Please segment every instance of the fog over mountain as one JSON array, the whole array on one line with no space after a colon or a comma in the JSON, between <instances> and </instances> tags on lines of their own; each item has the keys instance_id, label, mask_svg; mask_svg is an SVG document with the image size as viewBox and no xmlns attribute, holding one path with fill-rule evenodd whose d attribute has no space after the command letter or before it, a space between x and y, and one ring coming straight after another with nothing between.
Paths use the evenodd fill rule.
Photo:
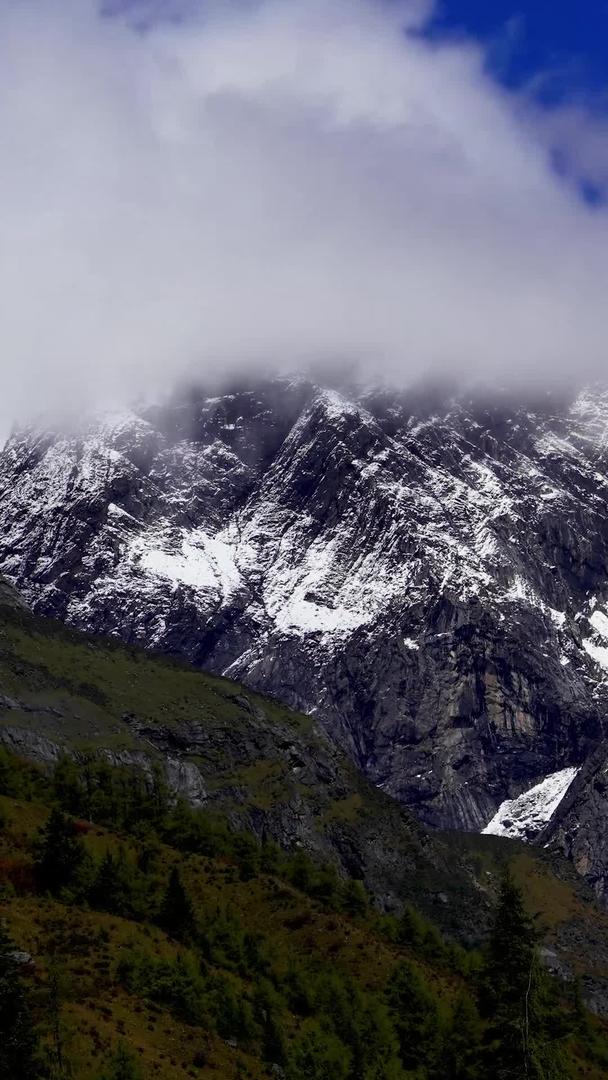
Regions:
<instances>
[{"instance_id":1,"label":"fog over mountain","mask_svg":"<svg viewBox=\"0 0 608 1080\"><path fill-rule=\"evenodd\" d=\"M0 138L3 150L0 214L2 422L25 413L146 390L189 372L217 375L267 364L292 367L347 360L370 372L410 379L430 369L495 378L597 377L605 367L605 284L608 272L608 211L581 196L582 182L604 182L608 141L605 126L575 103L545 112L523 94L509 95L485 73L483 52L468 42L433 43L423 34L432 9L424 3L302 2L106 4L103 13L92 0L26 0L0 8Z\"/></svg>"}]
</instances>

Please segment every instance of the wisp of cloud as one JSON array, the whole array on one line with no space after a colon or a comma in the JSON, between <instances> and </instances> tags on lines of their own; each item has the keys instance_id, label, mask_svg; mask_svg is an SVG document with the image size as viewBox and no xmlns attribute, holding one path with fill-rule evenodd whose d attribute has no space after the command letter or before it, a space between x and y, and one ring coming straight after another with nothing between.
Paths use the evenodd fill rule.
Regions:
<instances>
[{"instance_id":1,"label":"wisp of cloud","mask_svg":"<svg viewBox=\"0 0 608 1080\"><path fill-rule=\"evenodd\" d=\"M608 211L584 203L574 182L553 170L550 157L562 140L587 173L605 173L608 141L602 124L573 107L543 114L521 95L509 95L485 73L482 51L468 43L432 44L422 32L432 10L417 0L251 0L241 3L133 1L101 7L92 0L22 0L0 7L0 135L3 151L0 208L1 368L5 418L49 407L88 403L153 389L185 375L211 377L267 364L289 368L348 360L365 370L407 380L428 370L494 378L601 377L605 361L605 291L608 274Z\"/></svg>"}]
</instances>

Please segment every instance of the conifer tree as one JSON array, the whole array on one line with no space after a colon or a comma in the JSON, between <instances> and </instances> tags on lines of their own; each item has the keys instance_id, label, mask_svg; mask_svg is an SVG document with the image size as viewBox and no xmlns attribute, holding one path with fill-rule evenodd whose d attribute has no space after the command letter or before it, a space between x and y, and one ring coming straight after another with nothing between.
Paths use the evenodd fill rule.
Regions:
<instances>
[{"instance_id":1,"label":"conifer tree","mask_svg":"<svg viewBox=\"0 0 608 1080\"><path fill-rule=\"evenodd\" d=\"M437 1003L435 997L416 970L408 963L404 961L394 972L387 989L387 998L399 1043L400 1058L405 1069L413 1071L420 1067L425 1067L431 1076L439 1050L439 1024Z\"/></svg>"},{"instance_id":2,"label":"conifer tree","mask_svg":"<svg viewBox=\"0 0 608 1080\"><path fill-rule=\"evenodd\" d=\"M288 1058L287 1040L281 1019L282 1003L281 997L270 981L263 979L257 984L254 1002L255 1018L261 1030L264 1060L276 1064L282 1065Z\"/></svg>"},{"instance_id":3,"label":"conifer tree","mask_svg":"<svg viewBox=\"0 0 608 1080\"><path fill-rule=\"evenodd\" d=\"M508 870L503 875L488 951L481 1003L489 1022L487 1037L487 1061L496 1080L553 1080L564 1075L559 1053L553 1043L559 1025L552 1013L548 978L540 966L537 950L539 936L525 908L522 893Z\"/></svg>"},{"instance_id":4,"label":"conifer tree","mask_svg":"<svg viewBox=\"0 0 608 1080\"><path fill-rule=\"evenodd\" d=\"M136 875L135 868L126 858L122 848L116 856L111 852L107 851L99 866L90 890L90 899L93 906L117 915L127 916L133 914L135 897Z\"/></svg>"},{"instance_id":5,"label":"conifer tree","mask_svg":"<svg viewBox=\"0 0 608 1080\"><path fill-rule=\"evenodd\" d=\"M462 992L456 1000L444 1037L444 1048L440 1070L441 1080L478 1080L480 1063L480 1017L469 995Z\"/></svg>"},{"instance_id":6,"label":"conifer tree","mask_svg":"<svg viewBox=\"0 0 608 1080\"><path fill-rule=\"evenodd\" d=\"M193 907L189 897L184 889L178 869L174 866L171 871L169 881L161 905L159 916L160 925L173 936L182 940L192 936L195 924Z\"/></svg>"},{"instance_id":7,"label":"conifer tree","mask_svg":"<svg viewBox=\"0 0 608 1080\"><path fill-rule=\"evenodd\" d=\"M424 932L423 924L419 914L409 904L405 904L399 924L398 939L401 943L415 947L419 946L422 940Z\"/></svg>"},{"instance_id":8,"label":"conifer tree","mask_svg":"<svg viewBox=\"0 0 608 1080\"><path fill-rule=\"evenodd\" d=\"M53 809L46 825L41 831L37 844L35 871L40 888L56 894L65 888L74 884L86 858L85 850L81 840L75 834L72 822L57 809Z\"/></svg>"}]
</instances>

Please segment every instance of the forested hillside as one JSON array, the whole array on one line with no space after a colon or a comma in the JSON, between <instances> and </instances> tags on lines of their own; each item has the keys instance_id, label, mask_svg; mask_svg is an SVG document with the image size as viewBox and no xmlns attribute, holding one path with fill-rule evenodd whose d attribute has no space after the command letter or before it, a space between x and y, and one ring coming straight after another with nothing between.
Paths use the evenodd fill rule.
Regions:
<instances>
[{"instance_id":1,"label":"forested hillside","mask_svg":"<svg viewBox=\"0 0 608 1080\"><path fill-rule=\"evenodd\" d=\"M162 779L89 760L84 768L62 758L50 775L2 751L0 762L0 1076L17 1080L47 1077L77 1080L167 1080L183 1076L301 1080L480 1080L491 1074L499 1078L599 1077L608 1069L608 1045L604 1023L584 1011L576 984L553 982L539 964L537 933L518 886L506 870L498 886L490 933L481 950L467 950L443 938L435 926L407 905L399 918L378 914L360 882L339 877L333 868L301 853L286 855L273 843L227 829L221 818L171 797Z\"/></svg>"}]
</instances>

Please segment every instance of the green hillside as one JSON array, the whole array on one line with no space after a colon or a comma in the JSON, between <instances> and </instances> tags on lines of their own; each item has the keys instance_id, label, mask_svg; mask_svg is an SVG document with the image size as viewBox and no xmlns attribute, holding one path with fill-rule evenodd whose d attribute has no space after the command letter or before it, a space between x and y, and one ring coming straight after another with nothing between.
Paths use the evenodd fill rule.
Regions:
<instances>
[{"instance_id":1,"label":"green hillside","mask_svg":"<svg viewBox=\"0 0 608 1080\"><path fill-rule=\"evenodd\" d=\"M67 752L82 763L100 758L113 765L131 764L149 771L159 767L168 783L191 801L219 811L233 826L246 828L259 838L271 836L285 849L300 848L334 863L344 873L362 880L384 910L398 910L404 899L411 899L448 931L473 940L488 921L488 896L477 884L462 855L454 856L451 845L425 833L402 807L367 782L313 721L273 700L252 693L243 686L113 641L91 638L3 603L0 593L0 743L15 753L48 766Z\"/></svg>"},{"instance_id":2,"label":"green hillside","mask_svg":"<svg viewBox=\"0 0 608 1080\"><path fill-rule=\"evenodd\" d=\"M583 1011L575 988L550 981L537 963L530 919L518 913L519 893L507 880L488 949L468 950L445 941L435 927L408 907L400 918L378 914L360 886L300 853L285 855L276 846L227 829L217 817L173 801L161 783L150 785L139 774L98 764L85 773L63 759L50 775L3 752L0 758L0 913L11 943L0 940L0 1075L70 1077L74 1080L193 1077L284 1077L288 1080L389 1080L487 1077L491 1061L505 1061L503 1077L523 1077L524 1058L511 1041L522 1016L519 983L523 966L530 1009L527 1064L533 1077L601 1077L608 1066L608 1051L603 1024ZM24 1072L1 1073L3 1007L17 985L35 1042ZM17 972L10 959L14 948L28 953Z\"/></svg>"},{"instance_id":3,"label":"green hillside","mask_svg":"<svg viewBox=\"0 0 608 1080\"><path fill-rule=\"evenodd\" d=\"M94 639L32 616L9 587L0 586L0 1080L151 1080L189 1076L286 1080L458 1080L601 1077L608 1067L605 1022L585 1012L583 995L604 1012L608 998L608 920L568 867L553 865L544 854L493 838L429 835L396 803L368 784L311 720L241 686L114 642ZM539 961L555 950L566 978L552 980Z\"/></svg>"}]
</instances>

